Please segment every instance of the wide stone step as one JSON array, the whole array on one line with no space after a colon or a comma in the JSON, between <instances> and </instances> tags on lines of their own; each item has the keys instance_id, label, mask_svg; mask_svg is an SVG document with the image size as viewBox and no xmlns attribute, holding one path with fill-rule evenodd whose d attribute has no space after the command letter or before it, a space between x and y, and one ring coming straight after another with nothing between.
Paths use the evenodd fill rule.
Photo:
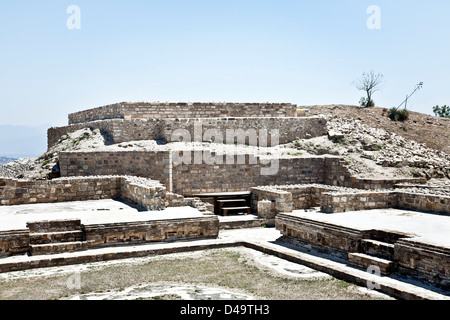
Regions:
<instances>
[{"instance_id":1,"label":"wide stone step","mask_svg":"<svg viewBox=\"0 0 450 320\"><path fill-rule=\"evenodd\" d=\"M83 232L80 230L76 231L68 231L58 232L36 233L30 233L30 245L47 244L55 243L74 242L83 241Z\"/></svg>"},{"instance_id":2,"label":"wide stone step","mask_svg":"<svg viewBox=\"0 0 450 320\"><path fill-rule=\"evenodd\" d=\"M383 275L388 275L392 273L396 269L396 265L394 261L381 258L362 253L348 253L348 260L350 265L367 270L371 266L379 267L380 273Z\"/></svg>"},{"instance_id":3,"label":"wide stone step","mask_svg":"<svg viewBox=\"0 0 450 320\"><path fill-rule=\"evenodd\" d=\"M88 249L87 242L85 241L77 241L73 242L55 243L45 244L31 245L31 255L48 255L61 253L68 252L83 251Z\"/></svg>"},{"instance_id":4,"label":"wide stone step","mask_svg":"<svg viewBox=\"0 0 450 320\"><path fill-rule=\"evenodd\" d=\"M393 260L394 256L394 244L392 244L376 240L368 239L362 239L361 242L361 248L363 252L364 253L389 260Z\"/></svg>"},{"instance_id":5,"label":"wide stone step","mask_svg":"<svg viewBox=\"0 0 450 320\"><path fill-rule=\"evenodd\" d=\"M81 229L81 219L67 219L65 220L61 220L39 221L27 222L27 226L31 233L37 233L56 232L73 231L77 231Z\"/></svg>"},{"instance_id":6,"label":"wide stone step","mask_svg":"<svg viewBox=\"0 0 450 320\"><path fill-rule=\"evenodd\" d=\"M248 201L244 199L225 199L223 200L217 200L217 202L223 205L226 205L234 203L245 203Z\"/></svg>"},{"instance_id":7,"label":"wide stone step","mask_svg":"<svg viewBox=\"0 0 450 320\"><path fill-rule=\"evenodd\" d=\"M221 210L223 215L226 216L227 216L230 211L233 212L239 213L250 214L250 207L245 206L243 207L230 207L222 208Z\"/></svg>"}]
</instances>

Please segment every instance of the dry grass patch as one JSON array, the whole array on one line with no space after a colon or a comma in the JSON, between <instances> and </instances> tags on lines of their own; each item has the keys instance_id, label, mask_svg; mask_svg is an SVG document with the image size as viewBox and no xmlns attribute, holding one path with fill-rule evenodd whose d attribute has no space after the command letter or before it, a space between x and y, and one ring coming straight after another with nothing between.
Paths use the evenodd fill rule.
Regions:
<instances>
[{"instance_id":1,"label":"dry grass patch","mask_svg":"<svg viewBox=\"0 0 450 320\"><path fill-rule=\"evenodd\" d=\"M199 285L213 287L220 287L235 292L250 295L257 299L268 300L363 300L380 298L360 291L357 286L333 278L329 279L309 280L298 279L277 275L263 268L258 267L248 256L243 256L238 252L226 249L206 250L199 255L193 256L183 256L179 258L159 256L139 264L121 264L98 266L79 272L81 281L79 289L69 289L67 283L70 275L66 274L28 278L0 281L0 299L26 300L43 299L60 299L82 294L97 293L117 292L129 287L147 284L169 283ZM159 297L163 299L180 299L176 294Z\"/></svg>"}]
</instances>

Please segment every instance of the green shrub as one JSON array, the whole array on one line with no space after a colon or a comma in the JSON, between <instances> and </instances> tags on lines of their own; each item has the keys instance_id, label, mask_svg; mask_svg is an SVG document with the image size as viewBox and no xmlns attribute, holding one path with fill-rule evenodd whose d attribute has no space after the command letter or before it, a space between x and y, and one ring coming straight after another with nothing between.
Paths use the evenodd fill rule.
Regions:
<instances>
[{"instance_id":1,"label":"green shrub","mask_svg":"<svg viewBox=\"0 0 450 320\"><path fill-rule=\"evenodd\" d=\"M371 107L375 106L375 104L373 100L371 98L369 103L367 106L367 98L363 97L360 100L360 106L364 106L364 107L366 106Z\"/></svg>"},{"instance_id":2,"label":"green shrub","mask_svg":"<svg viewBox=\"0 0 450 320\"><path fill-rule=\"evenodd\" d=\"M441 107L439 105L435 105L437 106L433 107L433 111L437 117L439 117L450 118L450 106L447 106L445 105Z\"/></svg>"},{"instance_id":3,"label":"green shrub","mask_svg":"<svg viewBox=\"0 0 450 320\"><path fill-rule=\"evenodd\" d=\"M409 117L409 111L406 109L402 109L400 110L396 108L391 108L388 115L391 120L396 121L402 121L400 122L406 121Z\"/></svg>"}]
</instances>

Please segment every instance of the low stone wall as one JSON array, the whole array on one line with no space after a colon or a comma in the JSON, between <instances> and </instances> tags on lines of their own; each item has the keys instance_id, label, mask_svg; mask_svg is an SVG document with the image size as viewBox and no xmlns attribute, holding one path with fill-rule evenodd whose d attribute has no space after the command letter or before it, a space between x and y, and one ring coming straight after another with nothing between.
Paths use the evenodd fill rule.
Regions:
<instances>
[{"instance_id":1,"label":"low stone wall","mask_svg":"<svg viewBox=\"0 0 450 320\"><path fill-rule=\"evenodd\" d=\"M376 192L345 193L342 194L330 193L322 193L321 210L325 212L332 213L351 211L355 211L377 209L392 208L397 206L397 202L396 193L389 191L380 191Z\"/></svg>"},{"instance_id":2,"label":"low stone wall","mask_svg":"<svg viewBox=\"0 0 450 320\"><path fill-rule=\"evenodd\" d=\"M274 202L271 211L271 216L275 217L278 213L310 208L320 206L321 210L328 213L334 213L352 211L393 208L403 209L442 214L450 214L450 197L443 195L429 194L413 192L409 192L408 189L384 190L372 190L370 191L350 188L313 184L302 184L298 185L280 185L255 187L251 189L252 193L252 210L256 211L258 207L258 201L267 200ZM276 205L277 201L281 203Z\"/></svg>"},{"instance_id":3,"label":"low stone wall","mask_svg":"<svg viewBox=\"0 0 450 320\"><path fill-rule=\"evenodd\" d=\"M431 285L436 286L445 290L450 290L450 249L417 242L412 239L401 239L395 243L394 257L398 267L398 271L401 275L424 282Z\"/></svg>"},{"instance_id":4,"label":"low stone wall","mask_svg":"<svg viewBox=\"0 0 450 320\"><path fill-rule=\"evenodd\" d=\"M275 219L276 229L280 231L284 238L282 241L308 248L313 248L321 253L326 253L344 259L348 259L348 252L358 252L362 235L359 231L337 225L329 224L293 216L287 215L280 213Z\"/></svg>"},{"instance_id":5,"label":"low stone wall","mask_svg":"<svg viewBox=\"0 0 450 320\"><path fill-rule=\"evenodd\" d=\"M395 267L394 274L409 278L445 290L450 290L450 249L429 244L418 242L413 238L376 230L358 230L298 217L281 213L275 219L276 229L280 231L283 236L278 240L297 246L301 249L330 255L347 261L350 253L364 252L363 240L372 238L394 244L393 259ZM382 239L378 239L381 234Z\"/></svg>"},{"instance_id":6,"label":"low stone wall","mask_svg":"<svg viewBox=\"0 0 450 320\"><path fill-rule=\"evenodd\" d=\"M204 216L193 218L159 220L140 222L135 222L108 224L85 225L83 228L89 248L119 245L130 244L136 244L150 242L166 242L197 239L214 238L218 237L219 227L219 221L217 216Z\"/></svg>"},{"instance_id":7,"label":"low stone wall","mask_svg":"<svg viewBox=\"0 0 450 320\"><path fill-rule=\"evenodd\" d=\"M96 121L79 123L61 127L52 127L47 130L47 144L48 148L55 146L63 135L67 135L78 130L87 128L93 130L100 129L102 134L109 139L111 143L118 143L141 140L149 140L162 139L162 126L164 123L158 119L138 119L134 120L112 119L100 120Z\"/></svg>"},{"instance_id":8,"label":"low stone wall","mask_svg":"<svg viewBox=\"0 0 450 320\"><path fill-rule=\"evenodd\" d=\"M441 195L436 195L413 193L399 189L397 190L362 192L340 193L324 193L322 197L322 204L321 209L325 212L331 213L353 211L377 209L394 208L450 215L450 197Z\"/></svg>"},{"instance_id":9,"label":"low stone wall","mask_svg":"<svg viewBox=\"0 0 450 320\"><path fill-rule=\"evenodd\" d=\"M120 197L131 201L151 211L156 211L165 209L166 193L166 188L157 181L142 178L130 177L122 177L121 182Z\"/></svg>"},{"instance_id":10,"label":"low stone wall","mask_svg":"<svg viewBox=\"0 0 450 320\"><path fill-rule=\"evenodd\" d=\"M269 187L256 187L251 189L251 210L254 212L258 212L258 216L262 218L270 219L272 225L274 223L274 219L279 213L284 212L292 212L293 209L292 194L288 192L279 190L273 189Z\"/></svg>"},{"instance_id":11,"label":"low stone wall","mask_svg":"<svg viewBox=\"0 0 450 320\"><path fill-rule=\"evenodd\" d=\"M69 124L81 123L99 120L120 118L125 120L146 118L149 119L174 118L201 118L224 117L295 117L297 108L295 105L284 103L174 103L146 102L130 103L125 102L96 108L69 114Z\"/></svg>"},{"instance_id":12,"label":"low stone wall","mask_svg":"<svg viewBox=\"0 0 450 320\"><path fill-rule=\"evenodd\" d=\"M211 215L207 215L200 217L187 218L179 219L165 219L148 221L85 225L79 225L83 233L82 237L86 242L86 248L93 248L120 245L140 244L152 242L167 242L198 239L217 238L219 231L219 221L217 216ZM18 254L24 254L31 251L30 240L30 232L33 227L33 223L29 223L29 229L20 230L4 231L0 231L0 258ZM42 222L36 222L36 224L42 224Z\"/></svg>"},{"instance_id":13,"label":"low stone wall","mask_svg":"<svg viewBox=\"0 0 450 320\"><path fill-rule=\"evenodd\" d=\"M327 177L325 183L329 185L360 189L371 190L391 189L395 187L395 185L404 183L411 184L421 184L426 183L427 179L425 178L408 178L386 179L363 179L352 176L346 165L346 163L344 159L340 157L328 157L325 163L327 173Z\"/></svg>"},{"instance_id":14,"label":"low stone wall","mask_svg":"<svg viewBox=\"0 0 450 320\"><path fill-rule=\"evenodd\" d=\"M127 199L144 207L149 210L161 210L165 208L166 189L158 181L154 181L147 179L141 179L134 177L108 176L97 176L93 177L81 177L63 178L51 180L32 180L0 179L0 205L15 205L41 203L46 203L93 200L123 198Z\"/></svg>"},{"instance_id":15,"label":"low stone wall","mask_svg":"<svg viewBox=\"0 0 450 320\"><path fill-rule=\"evenodd\" d=\"M421 211L428 212L432 212L450 215L450 197L441 195L425 194L412 193L405 190L405 192L397 191L397 206L404 209L416 210Z\"/></svg>"},{"instance_id":16,"label":"low stone wall","mask_svg":"<svg viewBox=\"0 0 450 320\"><path fill-rule=\"evenodd\" d=\"M23 229L25 230L20 230L0 231L0 258L16 254L24 254L29 250L30 238L29 234L29 230Z\"/></svg>"}]
</instances>

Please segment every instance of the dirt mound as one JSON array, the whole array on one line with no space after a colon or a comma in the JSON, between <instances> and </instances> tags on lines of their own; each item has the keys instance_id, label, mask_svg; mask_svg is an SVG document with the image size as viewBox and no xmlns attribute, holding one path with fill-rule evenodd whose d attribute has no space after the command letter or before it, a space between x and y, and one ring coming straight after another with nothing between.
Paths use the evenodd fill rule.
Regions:
<instances>
[{"instance_id":1,"label":"dirt mound","mask_svg":"<svg viewBox=\"0 0 450 320\"><path fill-rule=\"evenodd\" d=\"M387 115L387 109L378 107L365 108L357 106L345 105L334 105L320 106L317 105L313 106L305 106L304 109L308 109L311 115L325 114L324 115L360 120L362 124L365 124L373 128L383 129L389 133L394 133L408 140L412 140L425 145L430 148L450 154L450 119L436 117L416 112L410 111L409 119L404 122L395 122L390 120Z\"/></svg>"}]
</instances>

